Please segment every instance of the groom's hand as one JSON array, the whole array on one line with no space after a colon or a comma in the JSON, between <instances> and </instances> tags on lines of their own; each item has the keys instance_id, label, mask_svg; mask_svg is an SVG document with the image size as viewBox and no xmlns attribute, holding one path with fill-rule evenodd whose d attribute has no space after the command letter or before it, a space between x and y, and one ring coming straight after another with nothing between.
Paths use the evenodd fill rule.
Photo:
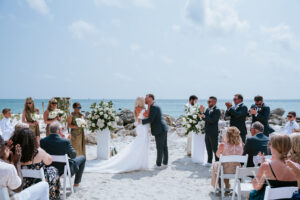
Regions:
<instances>
[{"instance_id":1,"label":"groom's hand","mask_svg":"<svg viewBox=\"0 0 300 200\"><path fill-rule=\"evenodd\" d=\"M230 102L226 102L225 104L228 110L229 109L233 106L232 105Z\"/></svg>"},{"instance_id":2,"label":"groom's hand","mask_svg":"<svg viewBox=\"0 0 300 200\"><path fill-rule=\"evenodd\" d=\"M205 112L205 108L202 104L200 107L200 110L203 114Z\"/></svg>"}]
</instances>

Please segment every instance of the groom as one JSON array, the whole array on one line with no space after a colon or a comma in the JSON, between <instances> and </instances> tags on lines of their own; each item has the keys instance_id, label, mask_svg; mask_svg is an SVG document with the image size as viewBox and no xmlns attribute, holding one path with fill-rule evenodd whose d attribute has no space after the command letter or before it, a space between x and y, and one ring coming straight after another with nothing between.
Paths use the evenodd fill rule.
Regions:
<instances>
[{"instance_id":1,"label":"groom","mask_svg":"<svg viewBox=\"0 0 300 200\"><path fill-rule=\"evenodd\" d=\"M148 106L149 113L149 117L145 119L142 120L142 124L145 124L150 123L151 125L151 132L153 136L155 136L157 152L157 158L156 162L157 168L161 168L161 164L163 163L163 165L167 166L168 164L168 154L167 139L167 135L168 129L166 124L162 116L161 110L159 106L154 102L155 98L153 94L147 94L145 98L145 102Z\"/></svg>"}]
</instances>

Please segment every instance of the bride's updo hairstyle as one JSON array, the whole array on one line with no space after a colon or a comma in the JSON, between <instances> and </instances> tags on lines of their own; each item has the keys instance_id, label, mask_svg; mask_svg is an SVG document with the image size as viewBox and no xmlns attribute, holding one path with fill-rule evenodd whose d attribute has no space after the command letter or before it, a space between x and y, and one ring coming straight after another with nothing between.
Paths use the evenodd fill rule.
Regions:
<instances>
[{"instance_id":1,"label":"bride's updo hairstyle","mask_svg":"<svg viewBox=\"0 0 300 200\"><path fill-rule=\"evenodd\" d=\"M144 97L137 97L136 102L135 100L134 115L137 120L138 115L141 110L141 109L145 109L145 101Z\"/></svg>"},{"instance_id":2,"label":"bride's updo hairstyle","mask_svg":"<svg viewBox=\"0 0 300 200\"><path fill-rule=\"evenodd\" d=\"M270 142L271 148L275 149L278 153L279 154L279 158L278 159L282 160L280 161L284 161L288 158L288 154L292 146L290 137L288 135L278 134L273 134L270 139Z\"/></svg>"},{"instance_id":3,"label":"bride's updo hairstyle","mask_svg":"<svg viewBox=\"0 0 300 200\"><path fill-rule=\"evenodd\" d=\"M240 132L238 128L234 127L230 127L227 129L226 136L226 142L232 145L238 145L242 143L242 140L240 136Z\"/></svg>"},{"instance_id":4,"label":"bride's updo hairstyle","mask_svg":"<svg viewBox=\"0 0 300 200\"><path fill-rule=\"evenodd\" d=\"M295 162L300 164L300 134L296 133L292 133L294 134L290 135L291 139L291 148L289 154L289 159Z\"/></svg>"}]
</instances>

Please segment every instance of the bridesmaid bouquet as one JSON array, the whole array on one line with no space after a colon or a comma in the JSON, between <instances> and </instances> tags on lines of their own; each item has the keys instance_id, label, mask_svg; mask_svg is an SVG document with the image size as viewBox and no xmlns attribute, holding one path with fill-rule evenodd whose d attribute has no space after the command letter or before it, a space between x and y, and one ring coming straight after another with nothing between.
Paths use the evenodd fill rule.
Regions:
<instances>
[{"instance_id":1,"label":"bridesmaid bouquet","mask_svg":"<svg viewBox=\"0 0 300 200\"><path fill-rule=\"evenodd\" d=\"M107 128L111 131L113 131L117 125L116 124L117 118L115 110L113 108L113 104L111 101L107 103L103 101L101 101L98 106L96 103L93 103L90 108L92 109L91 114L87 116L88 121L87 123L89 130L93 132L98 130L100 129L101 131Z\"/></svg>"},{"instance_id":2,"label":"bridesmaid bouquet","mask_svg":"<svg viewBox=\"0 0 300 200\"><path fill-rule=\"evenodd\" d=\"M78 127L83 128L87 127L87 123L85 119L82 117L80 118L76 118L76 123Z\"/></svg>"},{"instance_id":3,"label":"bridesmaid bouquet","mask_svg":"<svg viewBox=\"0 0 300 200\"><path fill-rule=\"evenodd\" d=\"M32 112L31 117L33 121L38 121L40 116L38 114L34 113L33 114Z\"/></svg>"},{"instance_id":4,"label":"bridesmaid bouquet","mask_svg":"<svg viewBox=\"0 0 300 200\"><path fill-rule=\"evenodd\" d=\"M198 105L193 112L186 115L182 118L183 123L183 127L187 129L186 134L187 135L191 132L193 132L197 134L200 132L203 134L204 134L204 131L205 123L199 115L200 114L202 114Z\"/></svg>"},{"instance_id":5,"label":"bridesmaid bouquet","mask_svg":"<svg viewBox=\"0 0 300 200\"><path fill-rule=\"evenodd\" d=\"M65 116L65 112L59 109L56 109L56 110L49 112L48 118L51 119L53 119L57 117L64 117Z\"/></svg>"}]
</instances>

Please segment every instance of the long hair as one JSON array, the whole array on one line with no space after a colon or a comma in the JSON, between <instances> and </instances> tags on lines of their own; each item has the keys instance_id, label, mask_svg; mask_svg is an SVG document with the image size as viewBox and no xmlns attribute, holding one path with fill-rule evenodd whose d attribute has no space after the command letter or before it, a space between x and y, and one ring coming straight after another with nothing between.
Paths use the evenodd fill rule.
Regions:
<instances>
[{"instance_id":1,"label":"long hair","mask_svg":"<svg viewBox=\"0 0 300 200\"><path fill-rule=\"evenodd\" d=\"M300 134L295 133L290 136L291 138L291 149L290 149L288 157L293 161L300 164Z\"/></svg>"},{"instance_id":2,"label":"long hair","mask_svg":"<svg viewBox=\"0 0 300 200\"><path fill-rule=\"evenodd\" d=\"M57 103L57 100L55 98L51 98L48 103L47 109L50 113L52 111L51 106L52 103Z\"/></svg>"},{"instance_id":3,"label":"long hair","mask_svg":"<svg viewBox=\"0 0 300 200\"><path fill-rule=\"evenodd\" d=\"M274 134L276 135L272 135L270 139L270 143L271 147L277 151L280 155L279 159L282 161L284 161L288 158L288 154L292 146L290 137L288 135L278 134Z\"/></svg>"},{"instance_id":4,"label":"long hair","mask_svg":"<svg viewBox=\"0 0 300 200\"><path fill-rule=\"evenodd\" d=\"M25 112L27 113L28 112L33 113L31 112L35 112L35 106L34 101L32 97L27 97L25 101L24 108ZM27 102L31 102L32 104L32 108L28 108L30 107L27 105Z\"/></svg>"},{"instance_id":5,"label":"long hair","mask_svg":"<svg viewBox=\"0 0 300 200\"><path fill-rule=\"evenodd\" d=\"M20 145L22 149L22 153L21 162L27 162L32 161L36 152L38 147L35 135L34 134L29 128L20 128L22 129L17 129L15 130L13 135L11 138L12 142L15 147L18 143Z\"/></svg>"},{"instance_id":6,"label":"long hair","mask_svg":"<svg viewBox=\"0 0 300 200\"><path fill-rule=\"evenodd\" d=\"M137 110L138 106L139 108L143 108L144 110L145 107L145 101L144 97L137 97L136 102L135 100L134 115L136 120L138 116Z\"/></svg>"},{"instance_id":7,"label":"long hair","mask_svg":"<svg viewBox=\"0 0 300 200\"><path fill-rule=\"evenodd\" d=\"M234 127L230 127L227 129L226 136L226 142L232 145L238 145L242 143L242 140L240 136L240 132L239 129L233 126Z\"/></svg>"}]
</instances>

